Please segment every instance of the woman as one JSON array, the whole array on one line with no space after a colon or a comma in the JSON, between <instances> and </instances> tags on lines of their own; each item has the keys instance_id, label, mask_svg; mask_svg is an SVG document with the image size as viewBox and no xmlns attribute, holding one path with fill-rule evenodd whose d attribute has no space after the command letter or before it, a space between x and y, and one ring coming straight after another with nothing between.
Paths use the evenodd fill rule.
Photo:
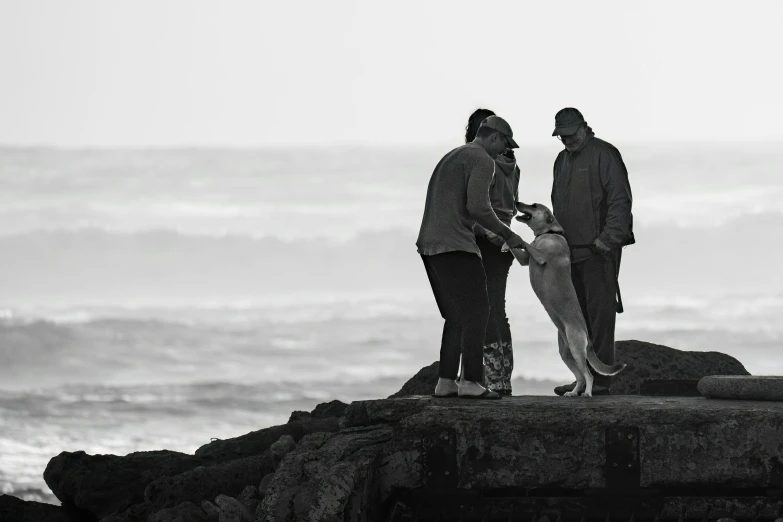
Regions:
<instances>
[{"instance_id":1,"label":"woman","mask_svg":"<svg viewBox=\"0 0 783 522\"><path fill-rule=\"evenodd\" d=\"M484 343L485 375L487 388L503 395L511 395L511 375L513 368L513 357L510 327L505 308L505 293L509 271L514 259L512 253L500 251L504 241L477 224L474 228L477 244L480 250L487 281L487 289L491 310ZM512 148L497 156L495 174L490 189L490 198L493 210L502 222L510 226L513 217L516 213L515 203L517 199L520 174ZM482 121L495 113L487 109L478 109L470 116L466 129L465 139L467 144L473 140Z\"/></svg>"}]
</instances>

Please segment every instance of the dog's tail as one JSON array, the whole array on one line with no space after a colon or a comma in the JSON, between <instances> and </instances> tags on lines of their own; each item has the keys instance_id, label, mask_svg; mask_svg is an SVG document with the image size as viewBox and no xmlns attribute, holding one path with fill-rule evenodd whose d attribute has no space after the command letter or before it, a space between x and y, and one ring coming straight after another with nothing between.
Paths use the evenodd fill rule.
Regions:
<instances>
[{"instance_id":1,"label":"dog's tail","mask_svg":"<svg viewBox=\"0 0 783 522\"><path fill-rule=\"evenodd\" d=\"M613 376L617 374L625 368L627 364L621 363L617 363L611 366L604 363L599 360L593 348L592 343L589 343L586 355L587 360L592 368L598 373L604 376Z\"/></svg>"}]
</instances>

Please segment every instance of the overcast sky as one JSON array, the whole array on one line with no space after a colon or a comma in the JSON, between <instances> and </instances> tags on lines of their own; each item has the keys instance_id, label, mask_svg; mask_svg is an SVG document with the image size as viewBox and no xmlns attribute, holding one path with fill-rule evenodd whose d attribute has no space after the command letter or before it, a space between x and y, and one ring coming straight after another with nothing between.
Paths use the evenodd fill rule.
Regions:
<instances>
[{"instance_id":1,"label":"overcast sky","mask_svg":"<svg viewBox=\"0 0 783 522\"><path fill-rule=\"evenodd\" d=\"M783 83L780 30L783 2L653 1L530 2L318 0L299 1L179 0L0 0L0 143L69 146L169 146L173 145L254 146L319 142L442 143L458 141L468 114L479 105L488 107L508 118L520 143L549 141L555 112L565 106L578 106L599 135L614 141L663 140L783 140Z\"/></svg>"}]
</instances>

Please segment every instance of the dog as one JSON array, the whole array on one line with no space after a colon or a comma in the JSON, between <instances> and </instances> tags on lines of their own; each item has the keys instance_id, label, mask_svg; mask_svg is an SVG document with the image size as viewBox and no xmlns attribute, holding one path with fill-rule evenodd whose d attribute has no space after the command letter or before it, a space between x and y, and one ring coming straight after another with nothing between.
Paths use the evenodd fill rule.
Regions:
<instances>
[{"instance_id":1,"label":"dog","mask_svg":"<svg viewBox=\"0 0 783 522\"><path fill-rule=\"evenodd\" d=\"M600 361L594 351L571 277L570 250L561 226L547 207L541 204L528 205L517 201L516 208L520 214L516 219L528 225L535 234L535 240L521 248L509 249L507 244L503 244L503 251L510 251L521 265L529 266L530 283L535 293L558 330L559 355L577 379L573 391L564 393L568 397L578 396L582 391L584 397L592 397L593 378L587 363L598 373L605 376L614 376L625 368L626 364L607 365Z\"/></svg>"}]
</instances>

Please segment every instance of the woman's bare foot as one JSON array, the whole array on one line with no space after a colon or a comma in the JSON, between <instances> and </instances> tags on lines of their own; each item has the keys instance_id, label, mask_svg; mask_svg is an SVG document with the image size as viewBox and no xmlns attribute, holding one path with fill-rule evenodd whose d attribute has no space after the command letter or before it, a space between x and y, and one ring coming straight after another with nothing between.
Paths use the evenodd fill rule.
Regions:
<instances>
[{"instance_id":1,"label":"woman's bare foot","mask_svg":"<svg viewBox=\"0 0 783 522\"><path fill-rule=\"evenodd\" d=\"M434 394L434 395L438 397L455 396L458 392L458 386L456 381L452 379L439 378Z\"/></svg>"}]
</instances>

